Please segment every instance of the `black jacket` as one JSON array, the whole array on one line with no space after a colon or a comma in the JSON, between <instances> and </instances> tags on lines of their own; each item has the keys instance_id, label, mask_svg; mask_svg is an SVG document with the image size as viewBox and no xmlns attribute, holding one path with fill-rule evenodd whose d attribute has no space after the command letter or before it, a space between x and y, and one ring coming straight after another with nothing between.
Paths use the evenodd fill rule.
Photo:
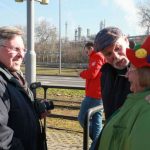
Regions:
<instances>
[{"instance_id":1,"label":"black jacket","mask_svg":"<svg viewBox=\"0 0 150 150\"><path fill-rule=\"evenodd\" d=\"M1 108L0 115L0 149L21 150L43 150L42 144L41 133L40 125L39 120L34 108L33 102L33 97L31 91L28 89L27 91L23 88L15 77L13 77L11 73L5 68L1 66L0 67L0 110Z\"/></svg>"},{"instance_id":2,"label":"black jacket","mask_svg":"<svg viewBox=\"0 0 150 150\"><path fill-rule=\"evenodd\" d=\"M107 62L106 65L105 63L101 69L102 74L101 79L102 96L104 109L106 120L123 104L127 96L130 92L130 82L129 84L128 79L120 75L125 75L127 69L119 70L116 69L109 64Z\"/></svg>"}]
</instances>

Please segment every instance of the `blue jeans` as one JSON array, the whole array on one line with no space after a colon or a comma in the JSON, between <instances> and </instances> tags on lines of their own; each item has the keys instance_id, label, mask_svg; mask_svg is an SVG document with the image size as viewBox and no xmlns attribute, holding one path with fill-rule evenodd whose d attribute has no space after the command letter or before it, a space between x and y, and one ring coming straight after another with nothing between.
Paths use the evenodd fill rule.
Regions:
<instances>
[{"instance_id":1,"label":"blue jeans","mask_svg":"<svg viewBox=\"0 0 150 150\"><path fill-rule=\"evenodd\" d=\"M102 115L103 111L98 111L100 112L97 112L93 115L91 120L90 123L90 128L89 133L90 131L90 137L92 140L93 141L91 145L90 150L94 150L94 149L97 139L98 138L102 128ZM88 109L98 106L102 105L102 101L101 99L97 99L89 97L86 96L82 102L80 107L80 111L78 116L78 120L81 126L84 128L84 124L85 116L88 110Z\"/></svg>"}]
</instances>

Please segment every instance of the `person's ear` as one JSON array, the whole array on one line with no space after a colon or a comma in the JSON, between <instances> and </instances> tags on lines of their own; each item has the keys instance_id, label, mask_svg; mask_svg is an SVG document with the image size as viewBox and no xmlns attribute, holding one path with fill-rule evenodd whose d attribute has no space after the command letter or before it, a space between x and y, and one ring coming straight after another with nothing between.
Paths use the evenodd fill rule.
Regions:
<instances>
[{"instance_id":1,"label":"person's ear","mask_svg":"<svg viewBox=\"0 0 150 150\"><path fill-rule=\"evenodd\" d=\"M90 47L90 51L91 49L93 52L94 48L95 47Z\"/></svg>"}]
</instances>

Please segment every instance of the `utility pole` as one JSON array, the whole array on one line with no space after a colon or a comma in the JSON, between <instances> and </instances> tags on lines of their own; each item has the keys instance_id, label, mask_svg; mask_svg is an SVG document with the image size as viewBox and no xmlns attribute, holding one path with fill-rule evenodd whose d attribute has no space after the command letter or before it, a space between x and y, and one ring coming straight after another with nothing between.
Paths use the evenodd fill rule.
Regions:
<instances>
[{"instance_id":1,"label":"utility pole","mask_svg":"<svg viewBox=\"0 0 150 150\"><path fill-rule=\"evenodd\" d=\"M36 54L34 48L34 0L27 0L27 51L25 63L25 76L27 81L29 85L34 82L36 82Z\"/></svg>"},{"instance_id":2,"label":"utility pole","mask_svg":"<svg viewBox=\"0 0 150 150\"><path fill-rule=\"evenodd\" d=\"M29 85L34 82L36 82L36 54L34 48L34 0L26 0L27 2L27 52L25 58L25 76L28 83L28 85ZM42 4L48 4L48 0L36 0ZM17 2L22 2L25 0L14 0Z\"/></svg>"},{"instance_id":3,"label":"utility pole","mask_svg":"<svg viewBox=\"0 0 150 150\"><path fill-rule=\"evenodd\" d=\"M61 74L61 43L62 45L61 40L61 0L59 0L59 74Z\"/></svg>"}]
</instances>

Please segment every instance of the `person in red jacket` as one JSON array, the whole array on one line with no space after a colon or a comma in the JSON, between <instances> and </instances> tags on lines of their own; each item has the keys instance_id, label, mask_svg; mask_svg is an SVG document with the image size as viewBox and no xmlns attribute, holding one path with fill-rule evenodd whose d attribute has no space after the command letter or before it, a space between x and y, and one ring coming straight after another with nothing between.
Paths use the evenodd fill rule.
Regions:
<instances>
[{"instance_id":1,"label":"person in red jacket","mask_svg":"<svg viewBox=\"0 0 150 150\"><path fill-rule=\"evenodd\" d=\"M88 69L84 70L80 73L80 77L86 80L85 93L85 97L81 104L80 109L79 115L78 116L78 120L81 126L84 128L84 124L85 116L88 110L89 109L97 106L102 105L101 91L100 82L100 78L101 74L100 70L105 61L104 57L101 52L97 52L94 50L94 46L93 42L88 42L85 44L84 51L88 56L89 58L89 64ZM102 112L98 112L94 114L90 123L90 136L92 140L93 141L91 145L90 150L94 150L94 147L98 137L101 131L102 127Z\"/></svg>"}]
</instances>

